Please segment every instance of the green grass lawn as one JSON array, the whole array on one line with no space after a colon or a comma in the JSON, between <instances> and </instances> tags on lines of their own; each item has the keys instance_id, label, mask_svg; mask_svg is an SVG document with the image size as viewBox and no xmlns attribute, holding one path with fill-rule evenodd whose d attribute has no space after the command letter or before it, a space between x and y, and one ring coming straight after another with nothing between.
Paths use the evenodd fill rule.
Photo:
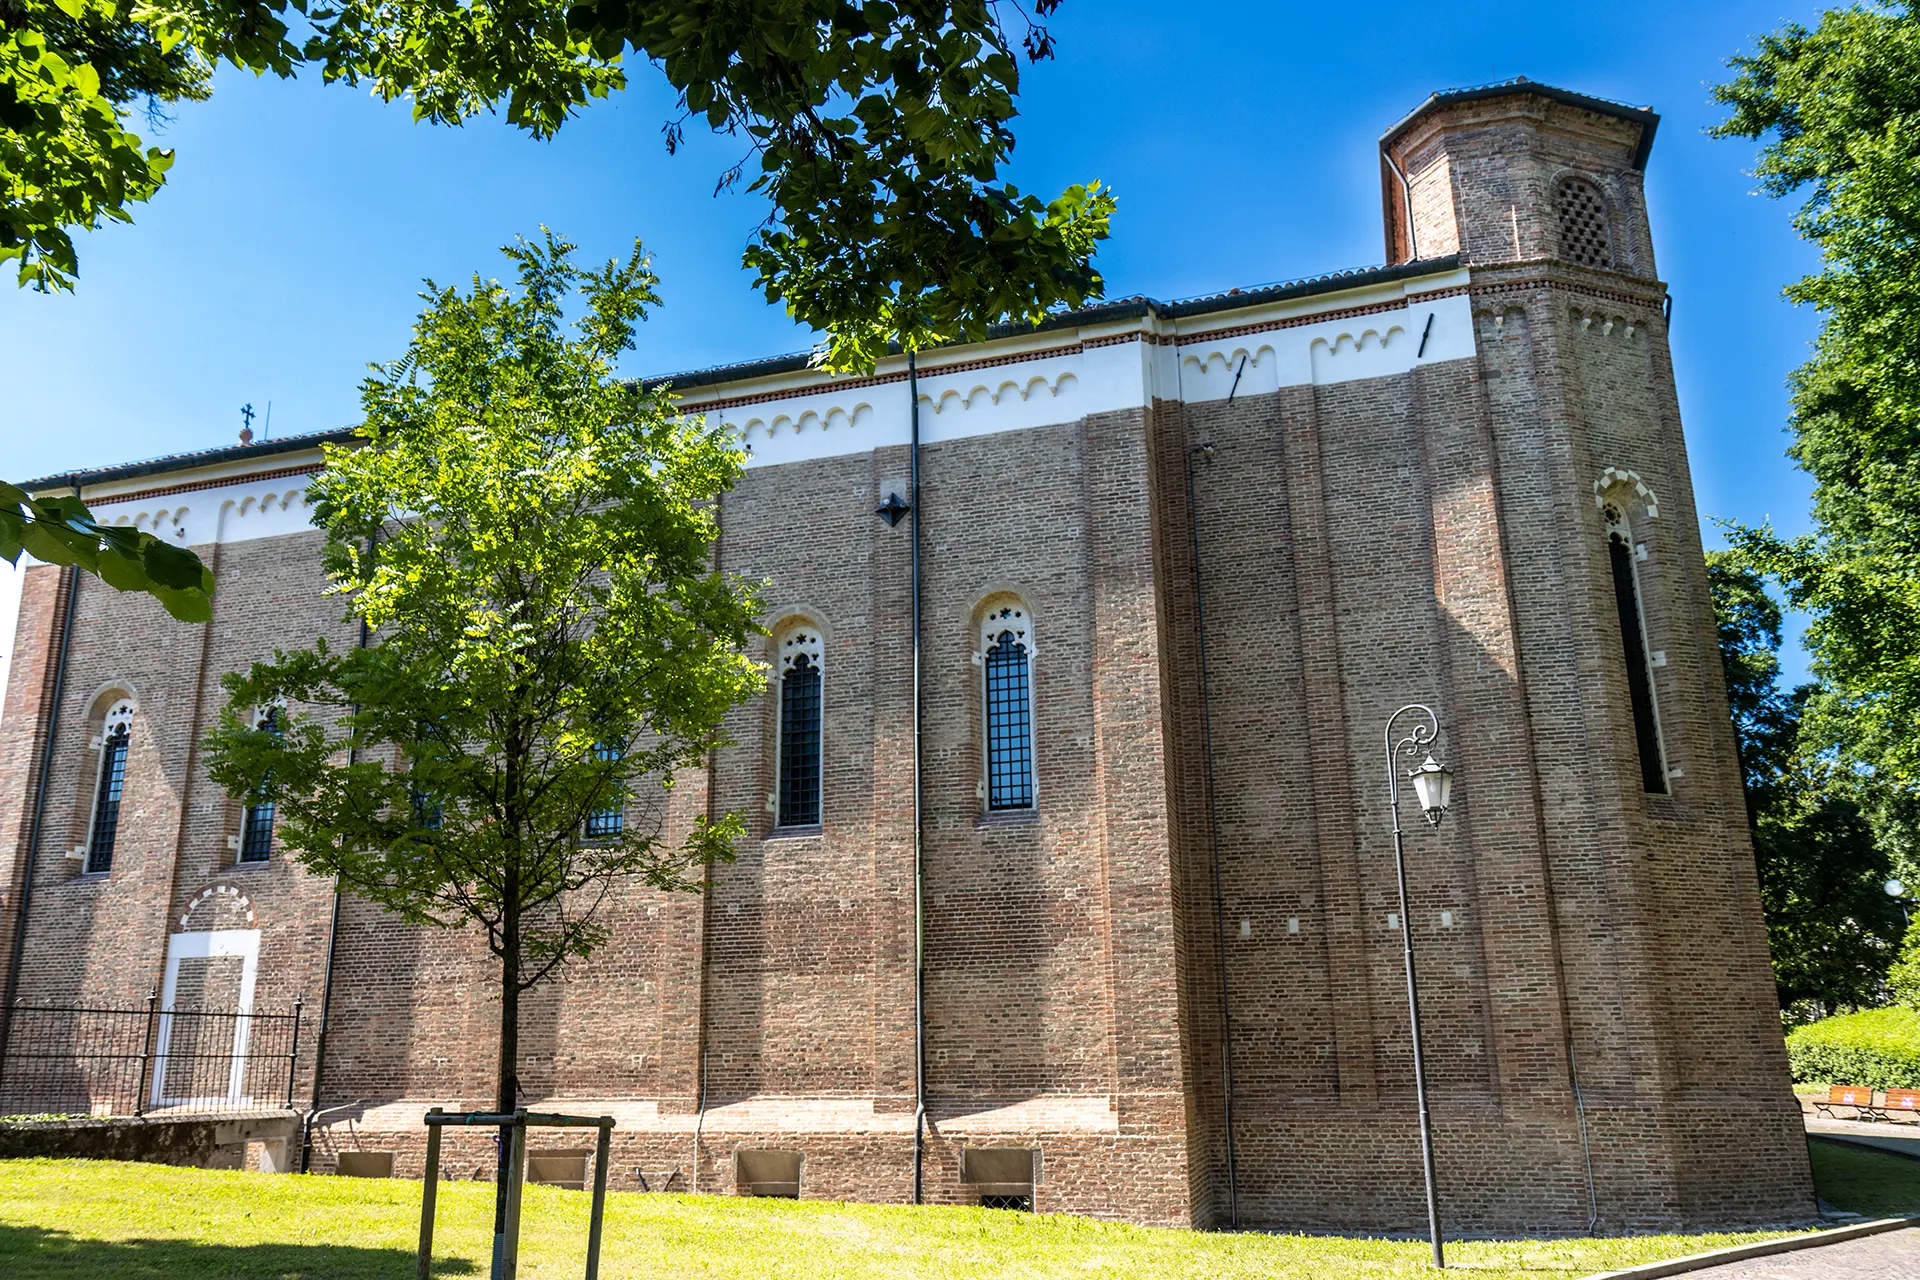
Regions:
<instances>
[{"instance_id":1,"label":"green grass lawn","mask_svg":"<svg viewBox=\"0 0 1920 1280\"><path fill-rule=\"evenodd\" d=\"M1353 1279L1418 1275L1428 1268L1425 1243L1344 1238L1222 1234L1132 1227L1061 1215L616 1193L609 1196L603 1276L611 1280L698 1277L710 1280L854 1280L1005 1277L1087 1280L1108 1277ZM0 1275L9 1279L196 1280L231 1277L265 1280L406 1280L413 1275L420 1183L249 1174L82 1161L24 1160L0 1163ZM1749 1234L1450 1244L1448 1262L1481 1277L1571 1277L1760 1238ZM588 1196L536 1186L527 1188L521 1273L530 1280L569 1280L582 1274ZM491 1232L491 1188L484 1183L442 1184L436 1248L438 1274L484 1276Z\"/></svg>"},{"instance_id":2,"label":"green grass lawn","mask_svg":"<svg viewBox=\"0 0 1920 1280\"><path fill-rule=\"evenodd\" d=\"M1875 1218L1920 1215L1920 1161L1888 1153L1813 1139L1809 1144L1815 1183L1820 1195L1834 1206Z\"/></svg>"}]
</instances>

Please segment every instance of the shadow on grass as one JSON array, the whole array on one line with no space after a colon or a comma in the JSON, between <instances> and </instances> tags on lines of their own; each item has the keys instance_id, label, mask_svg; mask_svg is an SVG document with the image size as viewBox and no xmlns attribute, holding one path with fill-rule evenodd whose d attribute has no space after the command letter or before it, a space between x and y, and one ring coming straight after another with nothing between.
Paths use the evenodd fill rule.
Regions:
<instances>
[{"instance_id":1,"label":"shadow on grass","mask_svg":"<svg viewBox=\"0 0 1920 1280\"><path fill-rule=\"evenodd\" d=\"M337 1245L268 1243L229 1245L173 1240L101 1241L43 1228L0 1224L0 1275L9 1280L68 1280L79 1277L104 1280L408 1280L416 1274L417 1256L410 1251ZM479 1269L465 1258L435 1259L433 1270L436 1275L471 1275Z\"/></svg>"},{"instance_id":2,"label":"shadow on grass","mask_svg":"<svg viewBox=\"0 0 1920 1280\"><path fill-rule=\"evenodd\" d=\"M1920 1159L1813 1135L1808 1144L1817 1195L1835 1207L1873 1217L1920 1216Z\"/></svg>"}]
</instances>

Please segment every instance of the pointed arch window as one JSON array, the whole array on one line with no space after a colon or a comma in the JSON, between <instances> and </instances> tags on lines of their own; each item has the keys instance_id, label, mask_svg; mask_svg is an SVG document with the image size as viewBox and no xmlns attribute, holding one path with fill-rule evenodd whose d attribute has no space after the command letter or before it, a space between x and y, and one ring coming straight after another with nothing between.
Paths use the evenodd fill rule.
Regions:
<instances>
[{"instance_id":1,"label":"pointed arch window","mask_svg":"<svg viewBox=\"0 0 1920 1280\"><path fill-rule=\"evenodd\" d=\"M127 766L133 710L131 702L122 700L110 707L103 723L98 773L86 847L85 873L104 874L111 870L117 839L117 830Z\"/></svg>"},{"instance_id":2,"label":"pointed arch window","mask_svg":"<svg viewBox=\"0 0 1920 1280\"><path fill-rule=\"evenodd\" d=\"M583 834L588 840L612 839L621 835L624 829L624 803L617 802L607 807L591 812L583 823ZM594 747L594 758L603 761L616 761L624 758L624 748L618 743L601 742ZM436 808L434 826L438 825L438 812Z\"/></svg>"},{"instance_id":3,"label":"pointed arch window","mask_svg":"<svg viewBox=\"0 0 1920 1280\"><path fill-rule=\"evenodd\" d=\"M271 858L275 817L275 803L267 793L271 776L261 784L252 802L244 809L238 862L243 863L263 863ZM269 733L277 737L283 733L283 709L276 704L260 708L256 714L254 726L256 731Z\"/></svg>"},{"instance_id":4,"label":"pointed arch window","mask_svg":"<svg viewBox=\"0 0 1920 1280\"><path fill-rule=\"evenodd\" d=\"M415 825L422 830L437 831L443 826L444 810L440 801L431 797L417 786L410 786L409 791L410 808Z\"/></svg>"},{"instance_id":5,"label":"pointed arch window","mask_svg":"<svg viewBox=\"0 0 1920 1280\"><path fill-rule=\"evenodd\" d=\"M820 630L809 625L798 627L783 636L778 645L779 687L779 716L777 738L776 826L784 828L817 826L822 822L823 646Z\"/></svg>"},{"instance_id":6,"label":"pointed arch window","mask_svg":"<svg viewBox=\"0 0 1920 1280\"><path fill-rule=\"evenodd\" d=\"M410 754L408 795L410 814L416 827L424 831L439 831L443 825L444 813L443 799L438 790L438 770L422 768L429 753L438 756L442 727L430 721L423 721L417 729L419 743ZM434 779L431 787L422 785L423 776Z\"/></svg>"},{"instance_id":7,"label":"pointed arch window","mask_svg":"<svg viewBox=\"0 0 1920 1280\"><path fill-rule=\"evenodd\" d=\"M1644 791L1654 794L1668 793L1668 776L1663 750L1657 698L1652 676L1653 656L1648 641L1637 566L1638 552L1625 512L1619 504L1610 502L1603 508L1607 523L1609 561L1638 756Z\"/></svg>"},{"instance_id":8,"label":"pointed arch window","mask_svg":"<svg viewBox=\"0 0 1920 1280\"><path fill-rule=\"evenodd\" d=\"M1029 612L1023 604L1011 603L990 608L981 628L979 660L983 669L984 787L988 812L1031 810L1035 805L1031 664L1033 652Z\"/></svg>"}]
</instances>

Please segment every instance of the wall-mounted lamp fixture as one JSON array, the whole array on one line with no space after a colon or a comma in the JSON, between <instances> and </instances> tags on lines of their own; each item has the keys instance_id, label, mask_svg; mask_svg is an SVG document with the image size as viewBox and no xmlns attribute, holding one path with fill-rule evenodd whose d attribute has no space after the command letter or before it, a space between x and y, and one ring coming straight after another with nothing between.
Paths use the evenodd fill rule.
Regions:
<instances>
[{"instance_id":1,"label":"wall-mounted lamp fixture","mask_svg":"<svg viewBox=\"0 0 1920 1280\"><path fill-rule=\"evenodd\" d=\"M886 502L875 510L876 515L886 520L890 527L897 527L898 523L912 509L897 493L889 493Z\"/></svg>"}]
</instances>

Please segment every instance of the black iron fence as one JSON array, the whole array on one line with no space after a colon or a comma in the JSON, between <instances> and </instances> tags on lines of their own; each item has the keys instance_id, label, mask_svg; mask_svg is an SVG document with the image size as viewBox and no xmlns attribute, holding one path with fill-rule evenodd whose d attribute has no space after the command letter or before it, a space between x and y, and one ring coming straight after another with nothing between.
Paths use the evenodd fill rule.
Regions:
<instances>
[{"instance_id":1,"label":"black iron fence","mask_svg":"<svg viewBox=\"0 0 1920 1280\"><path fill-rule=\"evenodd\" d=\"M33 1114L108 1115L182 1114L291 1109L303 1006L297 1001L289 1013L251 1013L162 1009L151 995L142 1009L18 1004L11 1010L0 1060L0 1116Z\"/></svg>"}]
</instances>

